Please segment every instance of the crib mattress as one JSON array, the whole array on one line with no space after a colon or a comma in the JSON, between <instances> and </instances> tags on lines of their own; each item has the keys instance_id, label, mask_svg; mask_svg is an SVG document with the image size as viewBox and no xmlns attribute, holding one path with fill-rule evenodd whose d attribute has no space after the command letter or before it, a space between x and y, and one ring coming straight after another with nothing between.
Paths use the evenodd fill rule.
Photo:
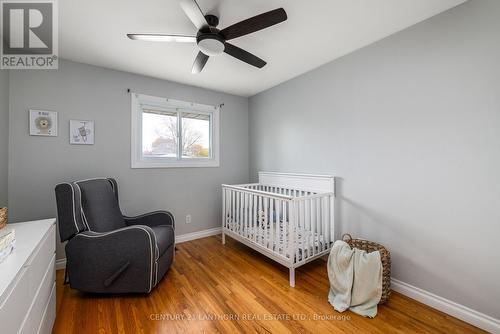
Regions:
<instances>
[{"instance_id":1,"label":"crib mattress","mask_svg":"<svg viewBox=\"0 0 500 334\"><path fill-rule=\"evenodd\" d=\"M259 224L252 226L244 226L232 220L229 220L226 228L250 240L254 240L259 244L275 252L290 258L290 254L286 251L285 238L287 241L290 234L290 227L287 222L280 221L277 229L275 225L272 229L264 224ZM295 233L296 240L295 241L296 248L294 250L295 261L297 262L329 248L332 245L327 245L324 236L318 233L314 233L301 227L297 227Z\"/></svg>"}]
</instances>

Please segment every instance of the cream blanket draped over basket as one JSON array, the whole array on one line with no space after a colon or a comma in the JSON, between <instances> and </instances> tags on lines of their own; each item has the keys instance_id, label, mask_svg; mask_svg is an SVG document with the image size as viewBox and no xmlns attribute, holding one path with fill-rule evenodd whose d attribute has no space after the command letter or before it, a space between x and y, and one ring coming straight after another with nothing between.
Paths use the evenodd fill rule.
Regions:
<instances>
[{"instance_id":1,"label":"cream blanket draped over basket","mask_svg":"<svg viewBox=\"0 0 500 334\"><path fill-rule=\"evenodd\" d=\"M382 265L379 251L369 253L358 249L353 249L344 241L339 240L334 243L329 256L328 263L328 274L330 282L330 289L328 300L335 310L342 312L348 309L360 315L373 318L377 315L377 305L381 299L382 291Z\"/></svg>"}]
</instances>

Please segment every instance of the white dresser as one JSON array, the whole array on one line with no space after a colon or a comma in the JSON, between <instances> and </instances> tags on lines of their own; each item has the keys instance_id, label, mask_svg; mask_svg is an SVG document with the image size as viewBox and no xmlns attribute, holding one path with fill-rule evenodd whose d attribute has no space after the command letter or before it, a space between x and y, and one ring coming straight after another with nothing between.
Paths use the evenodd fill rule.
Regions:
<instances>
[{"instance_id":1,"label":"white dresser","mask_svg":"<svg viewBox=\"0 0 500 334\"><path fill-rule=\"evenodd\" d=\"M56 236L55 219L44 220L21 223L9 224L4 229L15 229L16 243L14 251L0 265L0 333L5 334L21 333L25 334L40 333L51 333L56 314L55 261L55 248Z\"/></svg>"}]
</instances>

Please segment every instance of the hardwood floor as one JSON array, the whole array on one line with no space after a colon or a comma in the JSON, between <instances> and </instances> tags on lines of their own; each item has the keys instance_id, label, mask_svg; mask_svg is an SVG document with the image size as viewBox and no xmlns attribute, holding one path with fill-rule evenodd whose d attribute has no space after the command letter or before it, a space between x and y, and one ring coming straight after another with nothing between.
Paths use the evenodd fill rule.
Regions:
<instances>
[{"instance_id":1,"label":"hardwood floor","mask_svg":"<svg viewBox=\"0 0 500 334\"><path fill-rule=\"evenodd\" d=\"M198 333L207 332L236 333L240 332L279 333L481 333L479 329L394 292L389 302L379 308L379 315L373 319L367 319L349 312L339 313L333 310L327 300L329 285L326 269L326 262L318 260L298 269L296 288L290 288L288 284L288 270L247 247L228 238L226 246L221 245L220 235L179 244L173 266L159 285L148 295L114 296L97 296L80 293L63 284L64 270L57 271L57 316L53 333Z\"/></svg>"}]
</instances>

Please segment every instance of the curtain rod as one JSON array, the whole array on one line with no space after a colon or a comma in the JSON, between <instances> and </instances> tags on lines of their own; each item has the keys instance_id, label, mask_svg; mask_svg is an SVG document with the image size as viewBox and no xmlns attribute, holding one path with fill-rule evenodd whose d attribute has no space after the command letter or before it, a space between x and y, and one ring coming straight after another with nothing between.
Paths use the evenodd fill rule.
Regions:
<instances>
[{"instance_id":1,"label":"curtain rod","mask_svg":"<svg viewBox=\"0 0 500 334\"><path fill-rule=\"evenodd\" d=\"M221 109L224 105L224 103L220 103L219 106ZM127 88L127 93L131 93L131 89L129 88Z\"/></svg>"}]
</instances>

